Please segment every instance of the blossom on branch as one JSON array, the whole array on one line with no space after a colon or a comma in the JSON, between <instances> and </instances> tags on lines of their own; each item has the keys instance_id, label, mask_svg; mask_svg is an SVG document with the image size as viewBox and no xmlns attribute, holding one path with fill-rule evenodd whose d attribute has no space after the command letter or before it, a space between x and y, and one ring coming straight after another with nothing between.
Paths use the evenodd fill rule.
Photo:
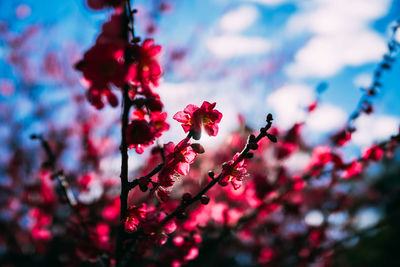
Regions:
<instances>
[{"instance_id":1,"label":"blossom on branch","mask_svg":"<svg viewBox=\"0 0 400 267\"><path fill-rule=\"evenodd\" d=\"M127 141L129 148L135 148L136 152L140 154L144 152L144 148L152 144L153 144L155 137L155 133L150 123L148 122L144 119L134 119L128 124L127 129L126 136L127 134Z\"/></svg>"},{"instance_id":2,"label":"blossom on branch","mask_svg":"<svg viewBox=\"0 0 400 267\"><path fill-rule=\"evenodd\" d=\"M127 62L132 64L129 68L127 80L135 85L147 86L151 84L157 86L162 73L161 67L157 60L158 57L161 51L161 45L155 45L153 39L146 39L140 47L138 44L132 44L128 46L126 51L127 55Z\"/></svg>"},{"instance_id":3,"label":"blossom on branch","mask_svg":"<svg viewBox=\"0 0 400 267\"><path fill-rule=\"evenodd\" d=\"M158 177L160 185L164 187L168 187L172 186L174 182L173 178L180 175L187 175L189 172L190 164L192 164L196 158L197 154L190 145L189 141L188 142L187 137L175 146L173 142L170 142L164 145L165 164L163 168L160 172Z\"/></svg>"},{"instance_id":4,"label":"blossom on branch","mask_svg":"<svg viewBox=\"0 0 400 267\"><path fill-rule=\"evenodd\" d=\"M161 50L161 46L155 45L153 39L146 39L141 45L135 44L130 44L120 38L120 34L113 31L120 23L121 15L115 14L109 22L103 25L103 33L99 37L96 44L87 51L82 58L74 67L83 73L84 80L88 85L89 89L87 93L87 97L90 103L99 109L103 108L104 104L102 100L105 96L112 107L118 106L118 100L111 90L110 86L121 88L126 84L130 84L136 87L141 87L136 91L146 97L142 102L152 110L161 110L162 106L158 95L153 92L149 86L152 85L157 86L162 73L161 68L157 60Z\"/></svg>"},{"instance_id":5,"label":"blossom on branch","mask_svg":"<svg viewBox=\"0 0 400 267\"><path fill-rule=\"evenodd\" d=\"M185 133L189 131L193 131L195 139L199 139L195 137L200 135L202 128L203 128L209 136L216 136L219 130L218 125L222 118L222 113L214 109L216 104L215 102L211 104L205 100L200 108L195 105L190 104L182 111L176 113L173 118L182 124L182 128L184 129Z\"/></svg>"},{"instance_id":6,"label":"blossom on branch","mask_svg":"<svg viewBox=\"0 0 400 267\"><path fill-rule=\"evenodd\" d=\"M230 182L235 190L239 189L241 187L243 180L243 178L247 175L247 171L245 167L244 160L245 159L241 159L234 167L233 164L240 156L240 154L236 154L232 160L228 162L223 164L222 168L222 172L223 178L219 182L220 185L225 186Z\"/></svg>"},{"instance_id":7,"label":"blossom on branch","mask_svg":"<svg viewBox=\"0 0 400 267\"><path fill-rule=\"evenodd\" d=\"M365 150L362 156L363 159L368 160L376 161L380 161L384 155L384 150L378 145L374 145Z\"/></svg>"},{"instance_id":8,"label":"blossom on branch","mask_svg":"<svg viewBox=\"0 0 400 267\"><path fill-rule=\"evenodd\" d=\"M122 88L125 78L126 69L124 65L123 58L124 52L123 47L110 43L106 44L97 44L85 53L83 59L75 65L76 69L82 71L85 82L89 85L89 89L86 94L87 97L90 103L99 109L103 108L104 104L102 100L105 96L112 107L118 106L118 100L110 88L110 84Z\"/></svg>"},{"instance_id":9,"label":"blossom on branch","mask_svg":"<svg viewBox=\"0 0 400 267\"><path fill-rule=\"evenodd\" d=\"M154 143L155 138L160 137L165 130L166 132L169 128L169 124L166 123L167 113L163 112L152 112L149 117L144 111L140 110L135 110L132 116L133 120L128 124L127 129L127 141L129 148L135 148L136 152L140 154L144 152L144 148Z\"/></svg>"},{"instance_id":10,"label":"blossom on branch","mask_svg":"<svg viewBox=\"0 0 400 267\"><path fill-rule=\"evenodd\" d=\"M140 221L144 220L146 216L146 205L147 204L143 203L141 205L137 206L133 206L129 207L127 213L127 217L125 221L125 230L129 232L133 232L136 231L140 223Z\"/></svg>"}]
</instances>

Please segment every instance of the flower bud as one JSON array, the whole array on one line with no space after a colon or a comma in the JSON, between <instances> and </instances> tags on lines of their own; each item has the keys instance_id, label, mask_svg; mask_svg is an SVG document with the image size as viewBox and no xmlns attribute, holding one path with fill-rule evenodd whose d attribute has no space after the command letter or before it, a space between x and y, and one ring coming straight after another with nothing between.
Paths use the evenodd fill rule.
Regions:
<instances>
[{"instance_id":1,"label":"flower bud","mask_svg":"<svg viewBox=\"0 0 400 267\"><path fill-rule=\"evenodd\" d=\"M182 199L183 201L187 201L191 199L192 197L193 196L189 193L187 192L182 195Z\"/></svg>"},{"instance_id":2,"label":"flower bud","mask_svg":"<svg viewBox=\"0 0 400 267\"><path fill-rule=\"evenodd\" d=\"M245 158L250 159L254 157L254 153L249 152L245 154L244 157Z\"/></svg>"},{"instance_id":3,"label":"flower bud","mask_svg":"<svg viewBox=\"0 0 400 267\"><path fill-rule=\"evenodd\" d=\"M202 195L200 201L203 205L207 205L208 204L210 200L208 196L206 195Z\"/></svg>"},{"instance_id":4,"label":"flower bud","mask_svg":"<svg viewBox=\"0 0 400 267\"><path fill-rule=\"evenodd\" d=\"M198 153L196 154L201 154L205 152L205 151L204 147L201 144L197 143L193 143L195 144L191 144L191 146L194 152Z\"/></svg>"},{"instance_id":5,"label":"flower bud","mask_svg":"<svg viewBox=\"0 0 400 267\"><path fill-rule=\"evenodd\" d=\"M273 117L271 113L269 113L266 118L266 120L268 123L272 121L273 119Z\"/></svg>"},{"instance_id":6,"label":"flower bud","mask_svg":"<svg viewBox=\"0 0 400 267\"><path fill-rule=\"evenodd\" d=\"M251 142L252 143L248 143L248 148L252 150L257 150L259 146L258 145L257 143Z\"/></svg>"}]
</instances>

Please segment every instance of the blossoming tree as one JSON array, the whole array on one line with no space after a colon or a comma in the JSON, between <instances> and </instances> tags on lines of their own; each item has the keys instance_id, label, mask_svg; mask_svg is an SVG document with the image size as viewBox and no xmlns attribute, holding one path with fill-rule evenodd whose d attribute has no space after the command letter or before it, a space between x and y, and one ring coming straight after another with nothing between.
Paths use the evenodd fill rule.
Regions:
<instances>
[{"instance_id":1,"label":"blossoming tree","mask_svg":"<svg viewBox=\"0 0 400 267\"><path fill-rule=\"evenodd\" d=\"M199 107L191 103L171 117L182 126L184 137L178 142L161 143L161 136L171 128L165 119L172 115L164 111L164 102L168 101L155 92L164 71L158 60L162 48L154 39L143 39L135 34L135 21L136 11L129 0L88 0L87 5L94 10L112 8L112 14L108 21L104 22L95 42L74 64L86 88L85 99L77 97L78 106L88 100L92 113L86 116L79 114L73 127L78 129L75 134L82 139L77 157L80 164L78 170L70 170L59 163L72 129L55 129L51 132L30 135L42 149L41 166L29 167L30 157L16 144L5 172L11 182L0 185L5 191L1 208L5 215L0 218L2 229L7 229L0 239L3 263L9 266L55 265L70 266L201 266L207 265L246 266L333 266L339 246L377 230L388 221L390 216L369 228L357 229L351 222L362 203L392 203L393 197L385 197L371 184L362 179L370 165L394 157L400 138L399 134L364 149L358 158L347 160L342 149L351 139L355 130L354 123L361 114L373 113L373 98L382 86L380 79L382 73L390 69L399 49L399 43L393 38L389 41L388 51L376 70L372 84L364 93L360 102L342 130L333 134L327 144L310 146L303 131L304 123L297 123L285 131L274 126L272 114L260 119L261 128L253 131L241 117L239 128L228 136L223 144L214 150L206 151L201 142L201 135L217 136L221 120L228 119L218 109L218 104L204 100ZM108 105L116 109L121 108L121 117L111 125L119 130L120 143L112 148L120 151L120 178L103 176L99 161L107 154L108 142L107 136L100 140L93 138L99 127L97 113ZM310 154L310 158L305 168L293 173L284 161L299 152ZM128 157L130 153L142 154L140 168L134 172L130 169ZM48 66L49 73L64 82L63 70ZM319 108L317 100L305 109L309 115ZM84 197L93 190L101 193L89 201ZM351 219L336 222L332 217L345 214ZM2 38L12 46L12 39L3 33ZM22 57L12 63L24 66ZM400 26L393 27L393 37ZM392 216L398 218L397 210Z\"/></svg>"}]
</instances>

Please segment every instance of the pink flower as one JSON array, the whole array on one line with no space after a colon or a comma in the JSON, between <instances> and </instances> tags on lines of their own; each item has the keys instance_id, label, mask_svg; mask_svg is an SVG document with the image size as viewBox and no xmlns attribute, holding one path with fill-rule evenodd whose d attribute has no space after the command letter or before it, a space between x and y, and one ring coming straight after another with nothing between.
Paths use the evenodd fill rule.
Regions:
<instances>
[{"instance_id":1,"label":"pink flower","mask_svg":"<svg viewBox=\"0 0 400 267\"><path fill-rule=\"evenodd\" d=\"M126 70L124 62L124 46L111 43L100 43L102 44L97 44L92 47L85 53L82 61L78 62L76 68L82 72L84 77L91 85L93 87L98 89L106 87L111 83L119 87L123 85L125 78Z\"/></svg>"},{"instance_id":2,"label":"pink flower","mask_svg":"<svg viewBox=\"0 0 400 267\"><path fill-rule=\"evenodd\" d=\"M185 139L175 146L173 142L170 142L164 145L165 164L163 168L160 172L158 177L161 186L166 187L172 186L174 182L173 178L178 175L187 175L189 172L190 164L192 164L197 156L196 152L194 152L187 139Z\"/></svg>"},{"instance_id":3,"label":"pink flower","mask_svg":"<svg viewBox=\"0 0 400 267\"><path fill-rule=\"evenodd\" d=\"M88 91L86 92L86 96L88 100L92 105L98 109L103 109L104 105L103 99L106 98L109 104L113 107L119 106L118 105L118 99L116 95L106 86L104 88L102 87L98 88L94 87L90 87Z\"/></svg>"},{"instance_id":4,"label":"pink flower","mask_svg":"<svg viewBox=\"0 0 400 267\"><path fill-rule=\"evenodd\" d=\"M152 112L150 118L152 127L153 127L155 133L155 137L159 137L161 136L163 132L167 131L169 129L169 125L170 124L166 123L167 113L165 112Z\"/></svg>"},{"instance_id":5,"label":"pink flower","mask_svg":"<svg viewBox=\"0 0 400 267\"><path fill-rule=\"evenodd\" d=\"M188 140L184 139L179 144L175 146L172 142L170 142L164 146L164 149L166 161L166 165L175 165L175 171L182 175L187 175L189 171L189 167L191 163L193 163L195 159L197 154L193 150Z\"/></svg>"},{"instance_id":6,"label":"pink flower","mask_svg":"<svg viewBox=\"0 0 400 267\"><path fill-rule=\"evenodd\" d=\"M314 148L310 162L310 163L308 167L311 176L318 176L323 169L324 169L326 165L331 164L333 164L334 168L341 168L343 164L341 157L333 152L332 151L330 147L326 146L318 146Z\"/></svg>"},{"instance_id":7,"label":"pink flower","mask_svg":"<svg viewBox=\"0 0 400 267\"><path fill-rule=\"evenodd\" d=\"M146 215L146 205L147 204L143 203L139 206L132 206L128 208L126 221L125 222L125 230L129 232L131 232L136 231L141 221L145 219Z\"/></svg>"},{"instance_id":8,"label":"pink flower","mask_svg":"<svg viewBox=\"0 0 400 267\"><path fill-rule=\"evenodd\" d=\"M87 51L84 55L83 59L76 64L76 69L82 71L85 81L89 85L89 89L86 94L87 97L90 103L98 109L104 108L103 98L106 98L110 105L114 107L118 105L118 100L114 93L110 90L110 83L120 88L125 81L126 71L126 67L123 62L124 48L123 46L110 43L103 44L97 44Z\"/></svg>"},{"instance_id":9,"label":"pink flower","mask_svg":"<svg viewBox=\"0 0 400 267\"><path fill-rule=\"evenodd\" d=\"M384 150L379 146L378 145L374 145L369 148L365 150L362 156L363 159L368 160L377 161L381 160L384 154Z\"/></svg>"},{"instance_id":10,"label":"pink flower","mask_svg":"<svg viewBox=\"0 0 400 267\"><path fill-rule=\"evenodd\" d=\"M300 134L303 124L299 123L297 123L293 125L293 126L286 134L283 139L279 142L277 147L276 150L277 158L281 160L288 157L293 153L298 150L299 146L301 143L301 139Z\"/></svg>"},{"instance_id":11,"label":"pink flower","mask_svg":"<svg viewBox=\"0 0 400 267\"><path fill-rule=\"evenodd\" d=\"M161 67L157 60L158 57L161 51L161 45L155 45L153 39L146 39L141 46L134 44L127 47L128 61L132 61L132 64L129 69L127 77L127 80L137 85L147 85L152 84L156 86L158 85L159 79L162 73Z\"/></svg>"},{"instance_id":12,"label":"pink flower","mask_svg":"<svg viewBox=\"0 0 400 267\"><path fill-rule=\"evenodd\" d=\"M338 146L342 146L347 143L347 142L351 140L351 132L345 129L344 129L331 137L332 142L336 145Z\"/></svg>"},{"instance_id":13,"label":"pink flower","mask_svg":"<svg viewBox=\"0 0 400 267\"><path fill-rule=\"evenodd\" d=\"M269 262L274 258L275 254L275 252L270 248L263 248L260 252L258 259L258 262L261 264L265 264Z\"/></svg>"},{"instance_id":14,"label":"pink flower","mask_svg":"<svg viewBox=\"0 0 400 267\"><path fill-rule=\"evenodd\" d=\"M222 173L223 177L219 182L220 185L225 186L230 182L235 190L239 189L241 187L243 179L247 174L247 171L244 165L244 158L235 165L237 166L233 166L233 163L239 158L240 154L236 154L233 159L227 163L224 163L222 167Z\"/></svg>"},{"instance_id":15,"label":"pink flower","mask_svg":"<svg viewBox=\"0 0 400 267\"><path fill-rule=\"evenodd\" d=\"M362 172L363 166L363 164L362 163L357 161L358 160L353 160L351 163L346 166L344 170L343 177L346 179L351 178L358 175Z\"/></svg>"},{"instance_id":16,"label":"pink flower","mask_svg":"<svg viewBox=\"0 0 400 267\"><path fill-rule=\"evenodd\" d=\"M97 43L117 42L124 43L123 35L124 23L124 14L121 10L117 9L108 21L105 22L102 26L100 35L97 37L96 42Z\"/></svg>"},{"instance_id":17,"label":"pink flower","mask_svg":"<svg viewBox=\"0 0 400 267\"><path fill-rule=\"evenodd\" d=\"M211 104L205 100L200 108L194 105L189 105L182 111L176 113L173 118L182 124L182 127L186 133L187 132L192 130L196 133L200 133L203 127L209 136L216 136L218 133L218 123L221 121L222 115L219 111L215 110L214 108L216 104L215 102Z\"/></svg>"},{"instance_id":18,"label":"pink flower","mask_svg":"<svg viewBox=\"0 0 400 267\"><path fill-rule=\"evenodd\" d=\"M163 112L152 112L149 117L144 111L140 110L135 110L132 115L133 120L128 124L127 131L127 141L129 148L135 148L138 154L143 153L145 147L153 144L155 138L160 137L163 132L169 129L169 125L166 123L167 113Z\"/></svg>"},{"instance_id":19,"label":"pink flower","mask_svg":"<svg viewBox=\"0 0 400 267\"><path fill-rule=\"evenodd\" d=\"M151 91L149 85L158 85L158 81L162 73L161 68L157 60L159 54L162 46L154 45L154 41L150 39L146 39L141 46L137 44L128 44L123 39L119 39L120 34L115 32L121 22L121 15L115 14L108 23L104 24L103 31L99 37L96 44L85 53L83 59L75 65L77 70L82 71L84 78L84 82L88 84L89 89L87 95L89 102L100 110L104 106L103 99L106 97L109 103L114 107L118 105L118 98L110 91L110 84L122 88L124 84L129 83L141 87L142 93L146 98L143 102L151 111L155 110L160 111L162 107L159 96Z\"/></svg>"},{"instance_id":20,"label":"pink flower","mask_svg":"<svg viewBox=\"0 0 400 267\"><path fill-rule=\"evenodd\" d=\"M152 144L153 144L155 137L155 133L150 123L149 123L144 119L133 119L128 125L126 134L127 136L127 141L129 148L135 148L136 152L140 154L144 152L144 148Z\"/></svg>"}]
</instances>

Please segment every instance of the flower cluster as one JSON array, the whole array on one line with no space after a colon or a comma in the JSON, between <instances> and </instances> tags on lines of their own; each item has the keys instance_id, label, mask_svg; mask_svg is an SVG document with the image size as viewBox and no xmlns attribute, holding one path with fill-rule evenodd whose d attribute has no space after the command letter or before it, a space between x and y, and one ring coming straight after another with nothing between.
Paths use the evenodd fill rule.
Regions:
<instances>
[{"instance_id":1,"label":"flower cluster","mask_svg":"<svg viewBox=\"0 0 400 267\"><path fill-rule=\"evenodd\" d=\"M165 213L155 210L154 207L147 207L145 203L143 203L139 206L133 206L129 207L127 216L125 222L125 230L128 232L134 232L139 228L143 229L143 233L152 237L143 244L144 247L151 247L155 245L163 245L167 240L167 235L175 231L177 225L172 221L163 227L159 227L160 222L166 217Z\"/></svg>"},{"instance_id":2,"label":"flower cluster","mask_svg":"<svg viewBox=\"0 0 400 267\"><path fill-rule=\"evenodd\" d=\"M163 152L164 164L158 175L158 183L157 194L161 200L167 200L167 193L169 188L174 185L175 182L178 177L188 175L190 166L194 161L197 155L204 152L204 148L199 144L190 142L190 137L200 136L202 128L200 125L204 124L205 131L208 135L213 136L217 135L218 129L218 125L223 115L218 111L214 109L216 103L211 104L205 101L200 108L194 105L189 105L182 111L180 111L174 115L174 119L182 123L182 118L183 114L189 115L188 116L182 125L185 133L190 131L189 135L176 145L172 142L165 144L163 148ZM196 128L192 128L193 125L197 125ZM190 110L190 115L187 114L188 110Z\"/></svg>"},{"instance_id":3,"label":"flower cluster","mask_svg":"<svg viewBox=\"0 0 400 267\"><path fill-rule=\"evenodd\" d=\"M149 85L157 85L162 72L159 64L157 58L161 50L161 46L155 45L153 40L147 39L140 45L135 43L131 44L115 37L110 38L106 38L107 34L105 32L102 38L99 38L97 43L84 54L83 59L76 64L76 68L81 71L85 80L85 84L88 84L89 88L86 95L91 104L100 109L104 107L103 98L106 98L109 104L114 107L118 105L118 100L116 96L112 91L112 86L121 88L125 85L131 85L136 89L131 91L131 97L140 96L144 97L146 102L151 102L155 100L159 100L159 96L151 91ZM105 26L103 30L107 29Z\"/></svg>"},{"instance_id":4,"label":"flower cluster","mask_svg":"<svg viewBox=\"0 0 400 267\"><path fill-rule=\"evenodd\" d=\"M109 21L105 22L95 44L84 54L82 59L74 67L83 73L84 84L88 86L87 97L90 103L98 109L102 109L105 105L105 100L113 107L118 106L118 97L115 90L128 90L129 99L126 99L126 104L135 107L126 130L127 141L129 148L134 148L139 153L144 153L144 148L154 143L155 139L161 136L164 131L168 130L169 126L165 121L167 114L162 111L163 105L158 94L153 91L153 86L158 86L162 71L158 59L161 49L161 45L156 45L152 39L146 39L140 45L135 38L135 42L128 42L124 30L125 15L120 8L116 8ZM92 1L91 7L95 9L99 7L120 5L122 1Z\"/></svg>"},{"instance_id":5,"label":"flower cluster","mask_svg":"<svg viewBox=\"0 0 400 267\"><path fill-rule=\"evenodd\" d=\"M136 152L140 154L144 152L144 148L152 144L156 138L161 136L163 132L169 130L169 125L166 123L167 113L158 111L150 113L150 116L146 115L142 110L134 112L132 118L127 127L126 135L129 148L135 148Z\"/></svg>"},{"instance_id":6,"label":"flower cluster","mask_svg":"<svg viewBox=\"0 0 400 267\"><path fill-rule=\"evenodd\" d=\"M188 105L172 117L184 128L179 142L163 142L162 136L169 128L163 102L155 90L161 81L162 69L158 60L162 48L151 39L140 40L134 33L133 17L136 11L130 9L130 1L114 0L86 0L91 9L113 8L111 18L104 23L94 45L85 52L82 58L75 66L82 74L82 83L87 86L86 96L91 105L82 105L85 97L78 95L73 98L79 108L75 124L60 128L50 125L45 139L40 135L31 135L39 144L36 151L27 148L17 135L11 135L7 144L6 162L1 183L0 223L4 229L0 242L2 264L10 266L44 265L75 266L200 266L236 265L261 266L346 266L337 262L335 248L347 240L362 240L365 229L358 226L359 210L376 208L384 219L372 228L374 236L380 234L380 226L388 222L398 206L398 168L387 168L390 181L386 178L364 179L369 174L368 167L383 160L388 164L396 160L395 153L400 141L400 133L386 140L366 147L350 157L343 146L352 144L353 123L361 113L368 115L374 111L371 98L363 96L355 112L341 130L322 143L311 142L306 130L307 122L298 122L287 130L272 127L272 114L267 115L265 126L258 130L252 129L239 114L239 128L228 136L221 145L207 148L207 155L201 143L201 135L217 136L223 114L216 109L216 103L204 101L201 105ZM44 73L55 79L66 79L57 54L49 54L44 62ZM107 105L118 106L122 99L121 125L102 119L105 111L98 112L91 106L101 109ZM393 49L400 45L392 42L377 73L390 67ZM138 153L151 152L134 158L136 166L137 159L147 156L136 169L131 167L128 150L133 149ZM306 114L318 112L321 106L318 98L305 107ZM120 178L116 178L113 160L117 152L121 153ZM380 90L379 79L374 78L374 84L364 92L372 97ZM24 53L12 55L14 66L18 62L27 69ZM168 10L168 2L155 1L154 10ZM111 133L122 126L118 139ZM171 58L181 59L186 49ZM35 116L45 113L40 105ZM17 47L24 41L15 39L13 43ZM0 22L0 36L5 32ZM33 174L33 169L39 166L40 170ZM148 33L155 31L147 27Z\"/></svg>"},{"instance_id":7,"label":"flower cluster","mask_svg":"<svg viewBox=\"0 0 400 267\"><path fill-rule=\"evenodd\" d=\"M219 111L215 110L214 108L216 104L215 102L211 104L209 102L205 101L200 108L194 105L188 105L184 110L179 112L175 114L173 118L179 122L182 123L182 127L186 133L187 132L192 131L195 139L199 139L201 131L203 128L209 136L216 136L218 133L218 123L221 121L222 115Z\"/></svg>"},{"instance_id":8,"label":"flower cluster","mask_svg":"<svg viewBox=\"0 0 400 267\"><path fill-rule=\"evenodd\" d=\"M239 189L241 187L243 180L247 173L247 169L245 167L243 158L235 165L232 164L239 159L240 155L241 154L236 154L232 160L228 162L223 164L222 168L222 172L223 178L219 182L220 185L225 186L230 182L235 190Z\"/></svg>"}]
</instances>

